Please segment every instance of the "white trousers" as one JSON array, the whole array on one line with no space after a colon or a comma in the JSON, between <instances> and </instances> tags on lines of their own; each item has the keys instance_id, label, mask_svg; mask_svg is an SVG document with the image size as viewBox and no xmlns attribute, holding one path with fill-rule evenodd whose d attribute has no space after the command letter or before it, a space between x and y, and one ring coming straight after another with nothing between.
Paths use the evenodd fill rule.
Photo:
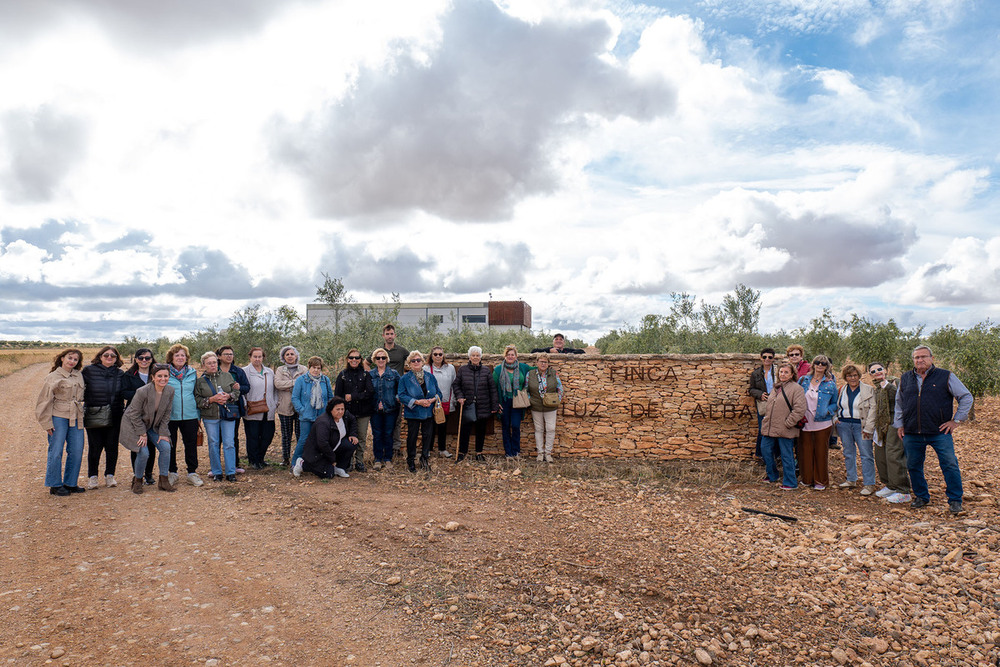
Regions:
<instances>
[{"instance_id":1,"label":"white trousers","mask_svg":"<svg viewBox=\"0 0 1000 667\"><path fill-rule=\"evenodd\" d=\"M541 454L545 453L552 454L554 445L557 410L546 411L532 410L532 420L534 424L536 447L537 453Z\"/></svg>"}]
</instances>

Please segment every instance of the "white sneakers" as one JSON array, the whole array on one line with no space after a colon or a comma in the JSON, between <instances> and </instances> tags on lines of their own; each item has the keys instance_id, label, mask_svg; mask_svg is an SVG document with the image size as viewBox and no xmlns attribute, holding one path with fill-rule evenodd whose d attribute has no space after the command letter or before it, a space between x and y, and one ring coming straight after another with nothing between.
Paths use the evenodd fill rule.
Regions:
<instances>
[{"instance_id":1,"label":"white sneakers","mask_svg":"<svg viewBox=\"0 0 1000 667\"><path fill-rule=\"evenodd\" d=\"M168 472L168 481L171 486L175 486L179 477L177 472Z\"/></svg>"},{"instance_id":2,"label":"white sneakers","mask_svg":"<svg viewBox=\"0 0 1000 667\"><path fill-rule=\"evenodd\" d=\"M865 485L860 492L860 495L865 496L869 496L873 494L875 490L875 485Z\"/></svg>"},{"instance_id":3,"label":"white sneakers","mask_svg":"<svg viewBox=\"0 0 1000 667\"><path fill-rule=\"evenodd\" d=\"M536 461L541 462L542 462L546 459L544 459L544 455L542 452L538 452L540 453L537 453Z\"/></svg>"},{"instance_id":4,"label":"white sneakers","mask_svg":"<svg viewBox=\"0 0 1000 667\"><path fill-rule=\"evenodd\" d=\"M547 453L545 454L544 455L544 461L548 463L553 463L553 458L551 454Z\"/></svg>"},{"instance_id":5,"label":"white sneakers","mask_svg":"<svg viewBox=\"0 0 1000 667\"><path fill-rule=\"evenodd\" d=\"M335 475L339 477L346 478L350 477L350 475L343 469L335 466L334 471Z\"/></svg>"},{"instance_id":6,"label":"white sneakers","mask_svg":"<svg viewBox=\"0 0 1000 667\"><path fill-rule=\"evenodd\" d=\"M884 486L874 494L880 498L884 498L889 496L896 492L886 486Z\"/></svg>"},{"instance_id":7,"label":"white sneakers","mask_svg":"<svg viewBox=\"0 0 1000 667\"><path fill-rule=\"evenodd\" d=\"M454 455L448 450L439 450L439 456L443 458L450 458Z\"/></svg>"},{"instance_id":8,"label":"white sneakers","mask_svg":"<svg viewBox=\"0 0 1000 667\"><path fill-rule=\"evenodd\" d=\"M92 490L93 489L97 489L99 486L98 476L89 476L88 484L87 488Z\"/></svg>"},{"instance_id":9,"label":"white sneakers","mask_svg":"<svg viewBox=\"0 0 1000 667\"><path fill-rule=\"evenodd\" d=\"M301 476L303 469L304 460L301 456L295 462L292 470L292 474L297 478Z\"/></svg>"},{"instance_id":10,"label":"white sneakers","mask_svg":"<svg viewBox=\"0 0 1000 667\"><path fill-rule=\"evenodd\" d=\"M105 477L106 483L106 487L110 488L112 487L116 487L117 485L114 475L106 475Z\"/></svg>"},{"instance_id":11,"label":"white sneakers","mask_svg":"<svg viewBox=\"0 0 1000 667\"><path fill-rule=\"evenodd\" d=\"M912 500L912 496L909 494L905 494L898 492L894 492L885 498L888 502L896 504L908 503Z\"/></svg>"},{"instance_id":12,"label":"white sneakers","mask_svg":"<svg viewBox=\"0 0 1000 667\"><path fill-rule=\"evenodd\" d=\"M187 479L188 483L196 487L201 487L204 483L197 473L192 472L187 474Z\"/></svg>"}]
</instances>

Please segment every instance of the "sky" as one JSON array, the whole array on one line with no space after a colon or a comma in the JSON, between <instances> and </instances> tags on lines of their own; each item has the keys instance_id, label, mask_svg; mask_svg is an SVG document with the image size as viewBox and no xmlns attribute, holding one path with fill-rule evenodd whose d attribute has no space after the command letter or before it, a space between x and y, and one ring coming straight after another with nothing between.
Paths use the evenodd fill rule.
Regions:
<instances>
[{"instance_id":1,"label":"sky","mask_svg":"<svg viewBox=\"0 0 1000 667\"><path fill-rule=\"evenodd\" d=\"M304 315L323 273L340 278L355 300L380 302L396 291L403 301L527 300L534 326L592 342L611 329L669 312L672 291L717 303L740 282L761 291L761 331L793 330L829 308L836 319L856 314L909 327L969 326L1000 315L1000 131L1000 4L983 0L711 0L638 3L624 0L369 0L173 0L0 0L0 339L98 341L179 336L209 326L224 327L231 313L249 305L292 306Z\"/></svg>"}]
</instances>

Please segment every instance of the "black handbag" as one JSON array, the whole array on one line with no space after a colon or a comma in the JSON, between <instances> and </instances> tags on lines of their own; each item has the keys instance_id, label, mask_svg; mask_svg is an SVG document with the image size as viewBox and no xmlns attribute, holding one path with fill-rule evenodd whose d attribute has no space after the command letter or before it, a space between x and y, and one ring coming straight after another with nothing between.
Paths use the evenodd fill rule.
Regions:
<instances>
[{"instance_id":1,"label":"black handbag","mask_svg":"<svg viewBox=\"0 0 1000 667\"><path fill-rule=\"evenodd\" d=\"M463 405L462 414L462 422L473 422L477 421L476 403L467 403Z\"/></svg>"},{"instance_id":2,"label":"black handbag","mask_svg":"<svg viewBox=\"0 0 1000 667\"><path fill-rule=\"evenodd\" d=\"M88 406L85 408L84 421L85 428L101 428L111 426L111 404L100 406Z\"/></svg>"}]
</instances>

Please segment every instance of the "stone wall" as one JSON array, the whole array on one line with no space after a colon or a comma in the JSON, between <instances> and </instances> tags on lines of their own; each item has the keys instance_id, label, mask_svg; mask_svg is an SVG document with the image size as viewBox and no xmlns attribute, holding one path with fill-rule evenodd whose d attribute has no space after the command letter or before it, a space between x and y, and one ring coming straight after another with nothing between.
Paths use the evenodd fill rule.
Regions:
<instances>
[{"instance_id":1,"label":"stone wall","mask_svg":"<svg viewBox=\"0 0 1000 667\"><path fill-rule=\"evenodd\" d=\"M746 459L752 455L756 433L756 415L753 402L747 393L750 373L759 362L757 355L735 354L707 355L551 355L551 365L558 370L565 392L557 421L555 455L559 457L614 458L638 458L656 460L693 460ZM522 425L522 454L532 455L535 451L533 426L529 409ZM486 453L503 454L498 424L494 434L487 436ZM500 355L486 355L483 362L494 366L502 361ZM465 356L448 355L449 361L457 366L468 362ZM520 360L533 366L535 355L521 354ZM450 435L448 447L454 451L455 444Z\"/></svg>"}]
</instances>

